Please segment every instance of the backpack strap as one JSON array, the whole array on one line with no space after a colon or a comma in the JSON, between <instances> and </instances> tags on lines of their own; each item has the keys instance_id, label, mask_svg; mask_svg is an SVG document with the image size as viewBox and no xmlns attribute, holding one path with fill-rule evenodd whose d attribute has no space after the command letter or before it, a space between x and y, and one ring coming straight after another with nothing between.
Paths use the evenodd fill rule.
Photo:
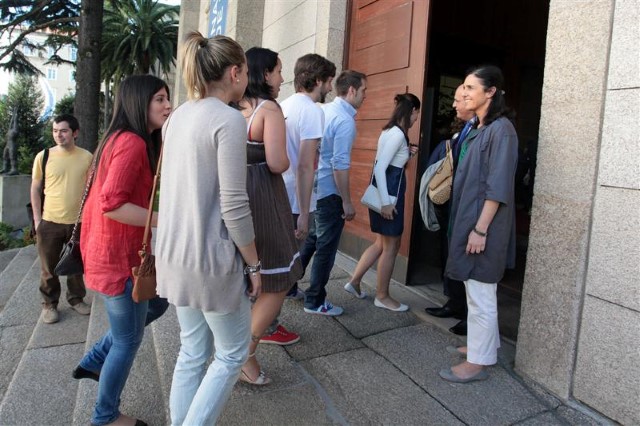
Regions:
<instances>
[{"instance_id":1,"label":"backpack strap","mask_svg":"<svg viewBox=\"0 0 640 426\"><path fill-rule=\"evenodd\" d=\"M48 161L50 148L46 148L43 152L42 165L41 163L42 175L41 197L41 212L42 214L44 208L45 188L46 166Z\"/></svg>"}]
</instances>

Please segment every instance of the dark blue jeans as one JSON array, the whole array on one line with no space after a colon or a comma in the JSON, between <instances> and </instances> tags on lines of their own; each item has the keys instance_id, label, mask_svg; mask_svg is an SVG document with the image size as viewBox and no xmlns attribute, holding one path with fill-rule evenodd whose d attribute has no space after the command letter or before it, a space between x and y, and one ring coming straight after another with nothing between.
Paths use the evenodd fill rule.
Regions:
<instances>
[{"instance_id":1,"label":"dark blue jeans","mask_svg":"<svg viewBox=\"0 0 640 426\"><path fill-rule=\"evenodd\" d=\"M300 245L300 258L303 269L303 274L315 252L316 237L315 230L315 224L314 213L312 212L309 217L309 225L308 234L305 240ZM292 287L287 294L287 296L296 294L298 289L298 283L296 282ZM298 214L293 214L293 220L294 228L297 228L297 222ZM277 325L277 318L274 326L272 327L274 332Z\"/></svg>"},{"instance_id":2,"label":"dark blue jeans","mask_svg":"<svg viewBox=\"0 0 640 426\"><path fill-rule=\"evenodd\" d=\"M326 293L325 287L329 279L331 270L333 267L341 235L345 221L342 216L344 213L342 205L342 198L334 194L318 200L315 215L315 255L311 271L311 280L309 289L305 291L305 308L314 309L325 303Z\"/></svg>"}]
</instances>

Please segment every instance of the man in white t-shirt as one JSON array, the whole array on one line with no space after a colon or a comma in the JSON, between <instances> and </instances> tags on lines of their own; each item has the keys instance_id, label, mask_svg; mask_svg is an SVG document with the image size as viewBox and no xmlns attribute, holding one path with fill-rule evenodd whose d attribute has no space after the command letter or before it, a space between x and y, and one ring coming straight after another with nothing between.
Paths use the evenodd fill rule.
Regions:
<instances>
[{"instance_id":1,"label":"man in white t-shirt","mask_svg":"<svg viewBox=\"0 0 640 426\"><path fill-rule=\"evenodd\" d=\"M294 85L296 93L282 102L281 106L285 117L287 146L287 152L290 162L290 168L282 174L288 194L296 227L296 237L304 243L300 252L302 264L306 268L315 249L315 240L312 213L315 209L314 180L320 142L324 131L324 113L318 103L323 103L327 94L332 91L332 82L337 68L332 62L317 54L307 54L297 60L294 69ZM341 313L341 309L327 302L314 312L323 315L335 315Z\"/></svg>"}]
</instances>

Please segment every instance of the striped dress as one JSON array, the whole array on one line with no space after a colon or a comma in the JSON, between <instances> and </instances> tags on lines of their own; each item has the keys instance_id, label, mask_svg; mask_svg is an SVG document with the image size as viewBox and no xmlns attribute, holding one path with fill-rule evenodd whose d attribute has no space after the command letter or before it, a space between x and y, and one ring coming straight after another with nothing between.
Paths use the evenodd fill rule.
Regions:
<instances>
[{"instance_id":1,"label":"striped dress","mask_svg":"<svg viewBox=\"0 0 640 426\"><path fill-rule=\"evenodd\" d=\"M291 210L284 182L280 174L273 174L269 169L267 164L264 143L247 140L247 191L251 208L256 238L255 243L262 266L261 275L262 291L272 293L289 290L296 281L302 277L303 270L298 251L298 243L295 237ZM251 124L257 112L266 101L262 101L255 109L250 117L247 125L248 139L251 139Z\"/></svg>"}]
</instances>

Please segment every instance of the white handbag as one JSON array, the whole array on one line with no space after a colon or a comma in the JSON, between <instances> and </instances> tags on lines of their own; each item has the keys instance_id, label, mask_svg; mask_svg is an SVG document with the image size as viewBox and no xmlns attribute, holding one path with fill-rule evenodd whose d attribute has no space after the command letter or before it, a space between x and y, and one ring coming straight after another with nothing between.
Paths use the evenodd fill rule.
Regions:
<instances>
[{"instance_id":1,"label":"white handbag","mask_svg":"<svg viewBox=\"0 0 640 426\"><path fill-rule=\"evenodd\" d=\"M372 170L372 174L370 184L365 191L364 195L361 199L361 203L370 209L374 211L379 214L381 213L382 201L377 187L373 185L374 172ZM389 196L392 205L396 205L402 181L402 174L401 174L397 192L396 196ZM400 172L403 173L404 169ZM374 164L374 170L375 168L375 162Z\"/></svg>"}]
</instances>

